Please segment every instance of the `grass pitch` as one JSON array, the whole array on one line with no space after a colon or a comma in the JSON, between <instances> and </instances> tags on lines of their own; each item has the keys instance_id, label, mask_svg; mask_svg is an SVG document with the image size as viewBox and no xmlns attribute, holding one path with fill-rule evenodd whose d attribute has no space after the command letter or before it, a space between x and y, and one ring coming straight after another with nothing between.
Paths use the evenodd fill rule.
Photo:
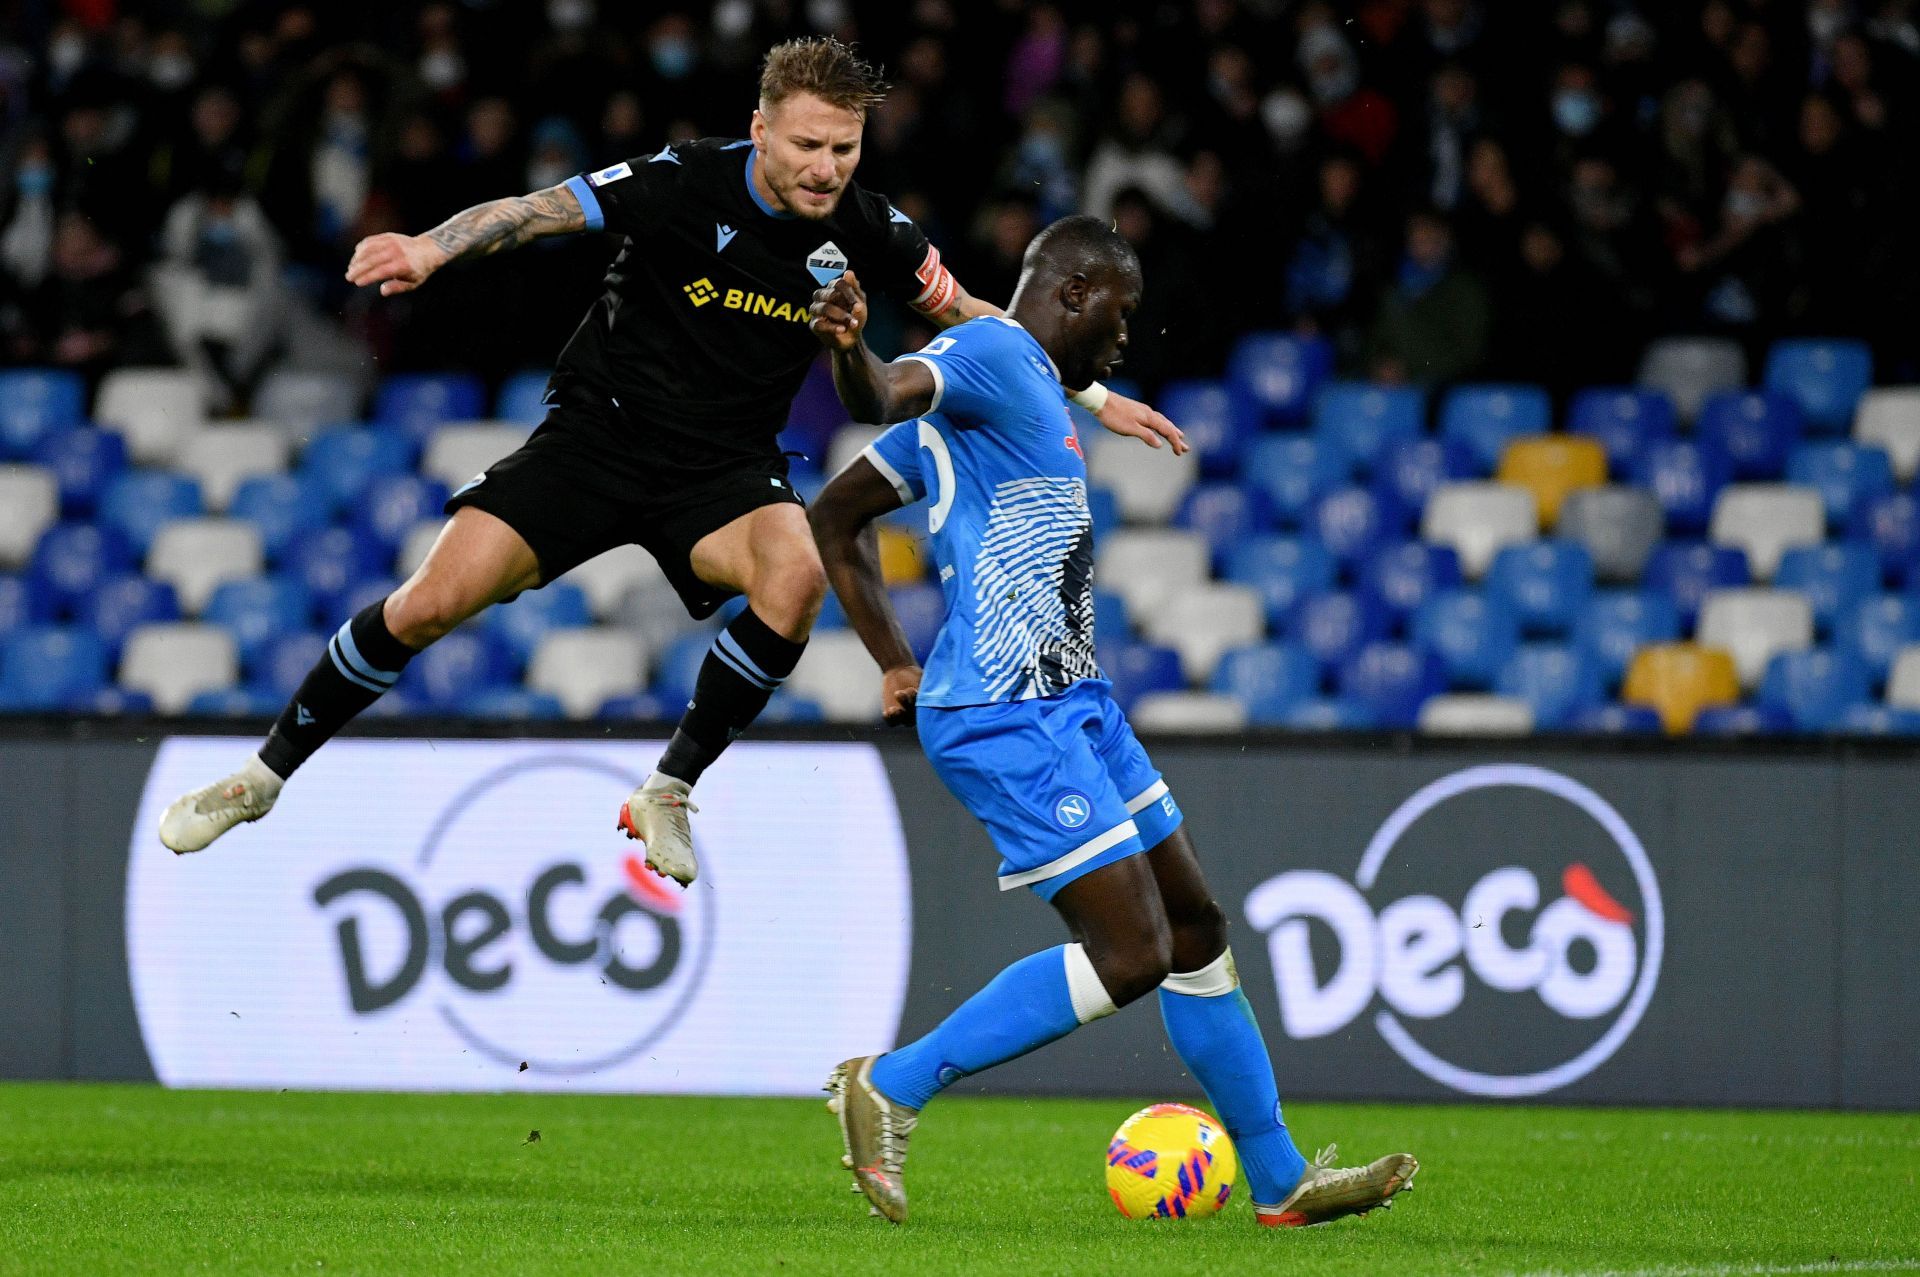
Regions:
<instances>
[{"instance_id":1,"label":"grass pitch","mask_svg":"<svg viewBox=\"0 0 1920 1277\"><path fill-rule=\"evenodd\" d=\"M1293 1104L1288 1117L1304 1146L1336 1139L1354 1159L1407 1148L1423 1160L1416 1191L1392 1211L1302 1232L1256 1230L1242 1190L1219 1218L1202 1222L1126 1222L1103 1193L1104 1143L1134 1102L944 1099L928 1111L910 1161L914 1218L899 1229L868 1218L837 1165L837 1133L818 1102L597 1097L168 1092L143 1086L0 1085L0 1272L765 1273L1324 1273L1647 1274L1651 1277L1718 1277L1726 1273L1920 1272L1920 1116Z\"/></svg>"}]
</instances>

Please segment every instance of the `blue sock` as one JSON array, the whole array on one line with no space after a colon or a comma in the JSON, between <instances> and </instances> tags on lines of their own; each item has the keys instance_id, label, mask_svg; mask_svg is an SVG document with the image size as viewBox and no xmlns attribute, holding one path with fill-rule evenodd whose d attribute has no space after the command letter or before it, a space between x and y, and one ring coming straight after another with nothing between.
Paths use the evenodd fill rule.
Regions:
<instances>
[{"instance_id":1,"label":"blue sock","mask_svg":"<svg viewBox=\"0 0 1920 1277\"><path fill-rule=\"evenodd\" d=\"M1158 995L1170 1041L1190 1072L1201 1084L1233 1142L1254 1203L1278 1205L1297 1183L1307 1166L1284 1122L1270 1058L1250 1005L1242 992L1228 952L1199 972L1173 975Z\"/></svg>"},{"instance_id":2,"label":"blue sock","mask_svg":"<svg viewBox=\"0 0 1920 1277\"><path fill-rule=\"evenodd\" d=\"M924 1037L882 1056L873 1066L870 1080L890 1100L919 1110L939 1091L957 1080L1018 1057L1065 1036L1085 1020L1113 1010L1080 945L1064 945L1033 954L1010 965ZM1093 980L1091 998L1086 981Z\"/></svg>"}]
</instances>

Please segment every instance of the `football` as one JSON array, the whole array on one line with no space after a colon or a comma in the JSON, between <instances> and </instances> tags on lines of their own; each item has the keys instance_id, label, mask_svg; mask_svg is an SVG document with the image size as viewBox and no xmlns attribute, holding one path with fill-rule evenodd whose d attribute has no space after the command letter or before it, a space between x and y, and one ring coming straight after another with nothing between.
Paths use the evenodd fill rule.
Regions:
<instances>
[{"instance_id":1,"label":"football","mask_svg":"<svg viewBox=\"0 0 1920 1277\"><path fill-rule=\"evenodd\" d=\"M1131 1218L1205 1218L1219 1211L1230 1197L1238 1170L1236 1153L1224 1129L1212 1116L1188 1105L1163 1102L1138 1111L1119 1127L1109 1144L1106 1175L1109 1194L1122 1215Z\"/></svg>"}]
</instances>

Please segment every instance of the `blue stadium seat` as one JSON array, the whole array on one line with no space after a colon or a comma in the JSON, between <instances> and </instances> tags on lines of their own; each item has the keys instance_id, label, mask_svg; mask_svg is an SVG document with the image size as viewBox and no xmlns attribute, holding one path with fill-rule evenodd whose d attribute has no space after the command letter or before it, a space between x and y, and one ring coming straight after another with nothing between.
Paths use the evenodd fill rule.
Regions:
<instances>
[{"instance_id":1,"label":"blue stadium seat","mask_svg":"<svg viewBox=\"0 0 1920 1277\"><path fill-rule=\"evenodd\" d=\"M404 690L432 712L458 712L465 699L491 687L511 683L511 662L501 645L478 626L464 626L441 638L412 659L402 677Z\"/></svg>"},{"instance_id":2,"label":"blue stadium seat","mask_svg":"<svg viewBox=\"0 0 1920 1277\"><path fill-rule=\"evenodd\" d=\"M243 668L252 669L270 643L281 635L305 632L313 622L313 598L303 583L288 576L268 576L222 582L215 590L202 615L203 621L223 626L233 635Z\"/></svg>"},{"instance_id":3,"label":"blue stadium seat","mask_svg":"<svg viewBox=\"0 0 1920 1277\"><path fill-rule=\"evenodd\" d=\"M1384 604L1366 592L1349 591L1322 593L1307 597L1290 615L1285 637L1301 646L1329 670L1338 667L1369 644L1385 638L1390 633L1390 618Z\"/></svg>"},{"instance_id":4,"label":"blue stadium seat","mask_svg":"<svg viewBox=\"0 0 1920 1277\"><path fill-rule=\"evenodd\" d=\"M1610 468L1615 475L1629 475L1635 458L1651 441L1673 437L1678 417L1672 400L1661 391L1627 386L1590 388L1579 391L1573 398L1568 413L1567 432L1597 438L1607 453Z\"/></svg>"},{"instance_id":5,"label":"blue stadium seat","mask_svg":"<svg viewBox=\"0 0 1920 1277\"><path fill-rule=\"evenodd\" d=\"M100 521L123 535L136 553L144 556L161 526L175 519L198 516L204 508L198 481L186 476L169 472L129 470L118 474L109 481L101 500L99 512Z\"/></svg>"},{"instance_id":6,"label":"blue stadium seat","mask_svg":"<svg viewBox=\"0 0 1920 1277\"><path fill-rule=\"evenodd\" d=\"M1647 563L1642 582L1643 587L1671 598L1679 612L1683 627L1690 629L1706 594L1711 590L1748 585L1752 579L1745 551L1737 547L1698 542L1668 542L1656 548Z\"/></svg>"},{"instance_id":7,"label":"blue stadium seat","mask_svg":"<svg viewBox=\"0 0 1920 1277\"><path fill-rule=\"evenodd\" d=\"M84 386L79 374L64 370L37 368L0 369L0 460L32 457L47 437L79 427L84 417Z\"/></svg>"},{"instance_id":8,"label":"blue stadium seat","mask_svg":"<svg viewBox=\"0 0 1920 1277\"><path fill-rule=\"evenodd\" d=\"M705 629L677 637L665 646L656 657L648 689L666 704L682 707L693 698L697 677L713 642L713 634Z\"/></svg>"},{"instance_id":9,"label":"blue stadium seat","mask_svg":"<svg viewBox=\"0 0 1920 1277\"><path fill-rule=\"evenodd\" d=\"M1440 592L1427 600L1413 616L1410 634L1414 642L1439 657L1450 688L1487 689L1519 643L1520 634L1518 620L1502 601L1476 590L1458 589Z\"/></svg>"},{"instance_id":10,"label":"blue stadium seat","mask_svg":"<svg viewBox=\"0 0 1920 1277\"><path fill-rule=\"evenodd\" d=\"M249 520L259 528L268 562L279 562L292 543L305 535L329 525L332 501L318 477L305 472L293 474L255 475L242 480L229 507L229 517Z\"/></svg>"},{"instance_id":11,"label":"blue stadium seat","mask_svg":"<svg viewBox=\"0 0 1920 1277\"><path fill-rule=\"evenodd\" d=\"M672 722L677 720L684 707L684 702L670 703L650 692L634 692L611 697L604 701L596 712L596 718L603 720L655 722Z\"/></svg>"},{"instance_id":12,"label":"blue stadium seat","mask_svg":"<svg viewBox=\"0 0 1920 1277\"><path fill-rule=\"evenodd\" d=\"M1488 594L1502 601L1518 620L1524 635L1566 635L1593 591L1594 561L1585 546L1576 541L1546 540L1503 547L1496 555L1485 582Z\"/></svg>"},{"instance_id":13,"label":"blue stadium seat","mask_svg":"<svg viewBox=\"0 0 1920 1277\"><path fill-rule=\"evenodd\" d=\"M1574 717L1568 725L1570 730L1601 735L1633 735L1658 736L1663 734L1663 727L1658 711L1649 706L1608 703L1590 707Z\"/></svg>"},{"instance_id":14,"label":"blue stadium seat","mask_svg":"<svg viewBox=\"0 0 1920 1277\"><path fill-rule=\"evenodd\" d=\"M195 694L187 705L186 713L194 716L248 718L271 718L277 716L285 702L275 698L268 692L258 687L234 686L225 688L205 690Z\"/></svg>"},{"instance_id":15,"label":"blue stadium seat","mask_svg":"<svg viewBox=\"0 0 1920 1277\"><path fill-rule=\"evenodd\" d=\"M1872 355L1865 343L1851 340L1789 339L1776 342L1769 352L1764 373L1764 385L1793 397L1815 430L1836 433L1850 427L1858 401L1873 381Z\"/></svg>"},{"instance_id":16,"label":"blue stadium seat","mask_svg":"<svg viewBox=\"0 0 1920 1277\"><path fill-rule=\"evenodd\" d=\"M1268 499L1257 489L1248 489L1224 482L1201 483L1188 490L1174 516L1174 525L1199 533L1210 545L1216 567L1223 564L1228 553L1232 548L1270 530L1274 523Z\"/></svg>"},{"instance_id":17,"label":"blue stadium seat","mask_svg":"<svg viewBox=\"0 0 1920 1277\"><path fill-rule=\"evenodd\" d=\"M1851 652L1862 661L1875 684L1883 683L1901 648L1920 641L1920 598L1910 595L1881 593L1861 599L1850 609L1839 612L1834 625L1835 646Z\"/></svg>"},{"instance_id":18,"label":"blue stadium seat","mask_svg":"<svg viewBox=\"0 0 1920 1277\"><path fill-rule=\"evenodd\" d=\"M1457 554L1453 547L1417 541L1411 541L1377 550L1361 570L1361 585L1384 602L1398 621L1405 621L1431 597L1440 591L1459 588L1464 582Z\"/></svg>"},{"instance_id":19,"label":"blue stadium seat","mask_svg":"<svg viewBox=\"0 0 1920 1277\"><path fill-rule=\"evenodd\" d=\"M110 663L116 660L127 635L137 626L151 622L172 622L180 619L181 613L174 587L167 582L154 580L134 571L103 579L81 600L77 618L101 638L106 646Z\"/></svg>"},{"instance_id":20,"label":"blue stadium seat","mask_svg":"<svg viewBox=\"0 0 1920 1277\"><path fill-rule=\"evenodd\" d=\"M1638 649L1651 644L1676 641L1681 637L1680 613L1670 596L1650 591L1610 590L1593 595L1584 606L1574 627L1573 641L1591 656L1607 686L1617 688Z\"/></svg>"},{"instance_id":21,"label":"blue stadium seat","mask_svg":"<svg viewBox=\"0 0 1920 1277\"><path fill-rule=\"evenodd\" d=\"M493 415L495 419L535 426L543 421L547 413L545 398L549 376L547 371L530 369L515 374L507 379L497 394Z\"/></svg>"},{"instance_id":22,"label":"blue stadium seat","mask_svg":"<svg viewBox=\"0 0 1920 1277\"><path fill-rule=\"evenodd\" d=\"M30 573L46 585L53 597L56 614L72 614L99 583L110 576L133 569L136 560L124 536L113 529L89 523L70 522L58 524L43 533L30 562Z\"/></svg>"},{"instance_id":23,"label":"blue stadium seat","mask_svg":"<svg viewBox=\"0 0 1920 1277\"><path fill-rule=\"evenodd\" d=\"M1269 722L1282 716L1291 705L1318 695L1321 673L1320 664L1309 650L1295 644L1270 642L1233 649L1224 654L1211 679L1211 690L1236 697L1249 708L1249 715Z\"/></svg>"},{"instance_id":24,"label":"blue stadium seat","mask_svg":"<svg viewBox=\"0 0 1920 1277\"><path fill-rule=\"evenodd\" d=\"M1088 508L1092 526L1093 537L1096 548L1103 543L1107 535L1122 525L1116 494L1110 488L1090 484L1087 490ZM924 521L919 527L924 530Z\"/></svg>"},{"instance_id":25,"label":"blue stadium seat","mask_svg":"<svg viewBox=\"0 0 1920 1277\"><path fill-rule=\"evenodd\" d=\"M1430 438L1392 441L1385 448L1375 468L1373 487L1409 511L1422 511L1432 491L1443 484L1473 477L1484 472L1477 469L1472 453L1462 444Z\"/></svg>"},{"instance_id":26,"label":"blue stadium seat","mask_svg":"<svg viewBox=\"0 0 1920 1277\"><path fill-rule=\"evenodd\" d=\"M1507 443L1521 436L1548 433L1552 428L1551 403L1545 390L1537 386L1517 384L1470 384L1453 387L1442 400L1439 421L1440 437L1465 444L1483 475L1492 474Z\"/></svg>"},{"instance_id":27,"label":"blue stadium seat","mask_svg":"<svg viewBox=\"0 0 1920 1277\"><path fill-rule=\"evenodd\" d=\"M387 376L380 384L375 401L374 419L381 424L397 428L416 442L423 441L442 422L479 419L485 416L485 390L477 378L465 374L442 373L438 374L402 374Z\"/></svg>"},{"instance_id":28,"label":"blue stadium seat","mask_svg":"<svg viewBox=\"0 0 1920 1277\"><path fill-rule=\"evenodd\" d=\"M1775 588L1794 589L1806 595L1813 606L1817 626L1823 633L1832 631L1839 617L1854 610L1860 601L1875 593L1880 587L1880 563L1873 548L1859 543L1830 543L1789 547L1783 554L1773 582Z\"/></svg>"},{"instance_id":29,"label":"blue stadium seat","mask_svg":"<svg viewBox=\"0 0 1920 1277\"><path fill-rule=\"evenodd\" d=\"M1757 694L1760 705L1788 714L1797 730L1810 733L1837 731L1845 711L1870 698L1870 677L1866 665L1848 650L1820 646L1812 649L1777 653L1768 663Z\"/></svg>"},{"instance_id":30,"label":"blue stadium seat","mask_svg":"<svg viewBox=\"0 0 1920 1277\"><path fill-rule=\"evenodd\" d=\"M376 477L387 474L412 473L418 446L398 430L348 426L323 430L314 436L302 456L300 471L318 480L334 510L344 514L353 512Z\"/></svg>"},{"instance_id":31,"label":"blue stadium seat","mask_svg":"<svg viewBox=\"0 0 1920 1277\"><path fill-rule=\"evenodd\" d=\"M825 720L825 711L817 701L782 690L774 694L756 719L756 723L777 724L822 724Z\"/></svg>"},{"instance_id":32,"label":"blue stadium seat","mask_svg":"<svg viewBox=\"0 0 1920 1277\"><path fill-rule=\"evenodd\" d=\"M1344 483L1346 477L1344 461L1307 434L1266 435L1255 440L1248 449L1242 469L1242 483L1259 489L1267 497L1277 522L1292 528L1305 523L1319 497Z\"/></svg>"},{"instance_id":33,"label":"blue stadium seat","mask_svg":"<svg viewBox=\"0 0 1920 1277\"><path fill-rule=\"evenodd\" d=\"M1248 541L1228 552L1223 574L1226 580L1256 589L1262 598L1270 628L1283 630L1300 604L1308 598L1334 589L1337 565L1327 549L1311 538L1268 536Z\"/></svg>"},{"instance_id":34,"label":"blue stadium seat","mask_svg":"<svg viewBox=\"0 0 1920 1277\"><path fill-rule=\"evenodd\" d=\"M1910 566L1920 554L1920 499L1907 492L1896 492L1865 500L1855 507L1848 519L1847 540L1868 544L1874 548L1879 558L1882 580L1888 582L1907 580Z\"/></svg>"},{"instance_id":35,"label":"blue stadium seat","mask_svg":"<svg viewBox=\"0 0 1920 1277\"><path fill-rule=\"evenodd\" d=\"M1376 642L1360 650L1341 666L1338 683L1341 696L1364 705L1381 726L1406 729L1415 726L1420 706L1429 697L1446 689L1446 678L1438 657L1423 648L1409 644Z\"/></svg>"},{"instance_id":36,"label":"blue stadium seat","mask_svg":"<svg viewBox=\"0 0 1920 1277\"><path fill-rule=\"evenodd\" d=\"M531 721L553 721L565 718L565 711L559 700L551 694L511 685L496 685L479 689L460 698L457 709L463 716L492 720Z\"/></svg>"},{"instance_id":37,"label":"blue stadium seat","mask_svg":"<svg viewBox=\"0 0 1920 1277\"><path fill-rule=\"evenodd\" d=\"M116 431L85 428L52 434L44 438L34 452L35 462L51 470L60 489L62 517L72 519L89 517L94 513L109 481L127 467L126 438Z\"/></svg>"},{"instance_id":38,"label":"blue stadium seat","mask_svg":"<svg viewBox=\"0 0 1920 1277\"><path fill-rule=\"evenodd\" d=\"M363 530L334 526L307 533L293 541L282 556L281 569L304 584L314 599L316 613L324 624L339 613L341 597L366 578L380 576L389 565L390 555Z\"/></svg>"},{"instance_id":39,"label":"blue stadium seat","mask_svg":"<svg viewBox=\"0 0 1920 1277\"><path fill-rule=\"evenodd\" d=\"M1780 479L1789 455L1799 443L1804 430L1803 417L1793 400L1775 392L1739 390L1716 392L1706 398L1696 424L1695 437L1704 446L1724 454L1730 463L1732 478L1739 481Z\"/></svg>"},{"instance_id":40,"label":"blue stadium seat","mask_svg":"<svg viewBox=\"0 0 1920 1277\"><path fill-rule=\"evenodd\" d=\"M381 601L399 587L401 583L393 578L377 572L360 576L350 582L340 591L323 600L316 598L316 614L322 625L330 629L336 629L373 603Z\"/></svg>"},{"instance_id":41,"label":"blue stadium seat","mask_svg":"<svg viewBox=\"0 0 1920 1277\"><path fill-rule=\"evenodd\" d=\"M1235 399L1223 382L1190 380L1169 382L1161 391L1156 406L1180 427L1200 461L1202 473L1208 476L1231 475L1240 463L1258 428L1250 404Z\"/></svg>"},{"instance_id":42,"label":"blue stadium seat","mask_svg":"<svg viewBox=\"0 0 1920 1277\"><path fill-rule=\"evenodd\" d=\"M1898 737L1920 736L1920 710L1866 703L1852 706L1846 710L1833 730L1850 735Z\"/></svg>"},{"instance_id":43,"label":"blue stadium seat","mask_svg":"<svg viewBox=\"0 0 1920 1277\"><path fill-rule=\"evenodd\" d=\"M1229 390L1236 398L1251 405L1261 425L1292 427L1303 423L1320 387L1333 370L1333 350L1324 338L1295 336L1284 332L1251 333L1237 340L1225 369Z\"/></svg>"},{"instance_id":44,"label":"blue stadium seat","mask_svg":"<svg viewBox=\"0 0 1920 1277\"><path fill-rule=\"evenodd\" d=\"M1250 721L1262 726L1276 726L1298 731L1363 731L1376 729L1381 725L1369 706L1347 698L1333 697L1305 700L1283 710L1277 719L1260 718L1257 707L1250 714Z\"/></svg>"},{"instance_id":45,"label":"blue stadium seat","mask_svg":"<svg viewBox=\"0 0 1920 1277\"><path fill-rule=\"evenodd\" d=\"M108 654L102 639L83 626L42 625L26 627L0 637L0 706L20 710L44 712L64 709L79 698L89 696L107 682Z\"/></svg>"},{"instance_id":46,"label":"blue stadium seat","mask_svg":"<svg viewBox=\"0 0 1920 1277\"><path fill-rule=\"evenodd\" d=\"M446 712L429 706L407 690L397 688L387 692L359 715L364 719L404 719Z\"/></svg>"},{"instance_id":47,"label":"blue stadium seat","mask_svg":"<svg viewBox=\"0 0 1920 1277\"><path fill-rule=\"evenodd\" d=\"M316 630L276 634L256 650L250 663L242 666L249 683L283 703L292 699L306 675L325 655L330 635Z\"/></svg>"},{"instance_id":48,"label":"blue stadium seat","mask_svg":"<svg viewBox=\"0 0 1920 1277\"><path fill-rule=\"evenodd\" d=\"M542 638L549 630L587 626L593 623L590 607L583 591L570 581L557 580L538 589L523 592L511 601L486 609L479 621L505 646L516 666L524 666Z\"/></svg>"},{"instance_id":49,"label":"blue stadium seat","mask_svg":"<svg viewBox=\"0 0 1920 1277\"><path fill-rule=\"evenodd\" d=\"M1130 709L1139 696L1150 692L1183 690L1185 685L1178 654L1171 648L1140 642L1115 645L1099 651L1096 658L1111 684L1113 697L1123 710Z\"/></svg>"},{"instance_id":50,"label":"blue stadium seat","mask_svg":"<svg viewBox=\"0 0 1920 1277\"><path fill-rule=\"evenodd\" d=\"M1695 719L1692 730L1695 735L1726 738L1734 737L1787 735L1794 730L1790 716L1776 709L1755 704L1708 705L1701 709Z\"/></svg>"},{"instance_id":51,"label":"blue stadium seat","mask_svg":"<svg viewBox=\"0 0 1920 1277\"><path fill-rule=\"evenodd\" d=\"M1788 460L1787 477L1791 482L1814 487L1821 493L1830 526L1843 527L1857 505L1895 493L1896 484L1890 458L1881 447L1841 441L1825 441L1799 445Z\"/></svg>"},{"instance_id":52,"label":"blue stadium seat","mask_svg":"<svg viewBox=\"0 0 1920 1277\"><path fill-rule=\"evenodd\" d=\"M122 715L128 716L151 715L155 712L152 697L146 692L123 688L116 685L105 685L88 694L83 694L70 699L66 707L68 712L79 714Z\"/></svg>"},{"instance_id":53,"label":"blue stadium seat","mask_svg":"<svg viewBox=\"0 0 1920 1277\"><path fill-rule=\"evenodd\" d=\"M1094 607L1094 632L1096 644L1101 647L1114 643L1129 641L1132 636L1131 623L1127 615L1124 598L1117 594L1096 588L1093 593Z\"/></svg>"},{"instance_id":54,"label":"blue stadium seat","mask_svg":"<svg viewBox=\"0 0 1920 1277\"><path fill-rule=\"evenodd\" d=\"M55 616L55 596L50 586L39 577L28 573L0 574L0 635L26 626L50 622Z\"/></svg>"},{"instance_id":55,"label":"blue stadium seat","mask_svg":"<svg viewBox=\"0 0 1920 1277\"><path fill-rule=\"evenodd\" d=\"M1600 704L1604 696L1599 665L1576 644L1528 643L1518 648L1502 667L1494 683L1495 693L1524 700L1532 707L1537 730L1568 729L1581 713Z\"/></svg>"},{"instance_id":56,"label":"blue stadium seat","mask_svg":"<svg viewBox=\"0 0 1920 1277\"><path fill-rule=\"evenodd\" d=\"M888 592L894 611L917 661L924 665L929 656L945 618L946 605L942 586L927 582L891 587Z\"/></svg>"},{"instance_id":57,"label":"blue stadium seat","mask_svg":"<svg viewBox=\"0 0 1920 1277\"><path fill-rule=\"evenodd\" d=\"M1348 486L1329 491L1316 503L1307 527L1327 549L1348 576L1353 577L1379 547L1398 541L1406 532L1407 519L1404 511L1390 499L1366 487Z\"/></svg>"},{"instance_id":58,"label":"blue stadium seat","mask_svg":"<svg viewBox=\"0 0 1920 1277\"><path fill-rule=\"evenodd\" d=\"M1314 401L1311 430L1321 444L1343 458L1349 472L1373 474L1391 444L1420 437L1425 415L1425 393L1414 387L1379 386L1358 382L1335 382L1322 387Z\"/></svg>"},{"instance_id":59,"label":"blue stadium seat","mask_svg":"<svg viewBox=\"0 0 1920 1277\"><path fill-rule=\"evenodd\" d=\"M412 474L398 473L375 476L358 505L352 521L389 550L397 550L413 527L420 522L439 519L448 496L448 488L440 482Z\"/></svg>"},{"instance_id":60,"label":"blue stadium seat","mask_svg":"<svg viewBox=\"0 0 1920 1277\"><path fill-rule=\"evenodd\" d=\"M1634 467L1634 482L1653 491L1665 512L1668 531L1695 536L1706 529L1716 497L1731 479L1731 466L1722 452L1704 447L1696 440L1672 439L1654 441L1640 455Z\"/></svg>"}]
</instances>

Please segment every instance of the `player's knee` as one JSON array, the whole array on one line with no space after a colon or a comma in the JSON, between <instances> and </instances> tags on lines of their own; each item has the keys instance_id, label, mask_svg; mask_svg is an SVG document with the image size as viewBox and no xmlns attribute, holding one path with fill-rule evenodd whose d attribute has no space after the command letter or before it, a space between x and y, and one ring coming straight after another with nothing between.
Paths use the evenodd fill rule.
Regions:
<instances>
[{"instance_id":1,"label":"player's knee","mask_svg":"<svg viewBox=\"0 0 1920 1277\"><path fill-rule=\"evenodd\" d=\"M1124 1006L1154 991L1172 971L1172 937L1166 928L1160 927L1138 937L1133 942L1091 955L1103 984L1116 1006Z\"/></svg>"},{"instance_id":2,"label":"player's knee","mask_svg":"<svg viewBox=\"0 0 1920 1277\"><path fill-rule=\"evenodd\" d=\"M748 595L750 605L770 627L790 637L803 636L811 627L821 608L827 588L825 570L809 544L804 551L771 556L760 564Z\"/></svg>"},{"instance_id":3,"label":"player's knee","mask_svg":"<svg viewBox=\"0 0 1920 1277\"><path fill-rule=\"evenodd\" d=\"M472 608L462 593L439 582L416 579L405 584L389 598L385 611L385 618L390 632L405 645L416 650L423 649L453 630L471 614Z\"/></svg>"},{"instance_id":4,"label":"player's knee","mask_svg":"<svg viewBox=\"0 0 1920 1277\"><path fill-rule=\"evenodd\" d=\"M1214 960L1227 946L1227 920L1224 910L1210 897L1201 904L1171 920L1173 935L1173 969L1180 972L1196 970Z\"/></svg>"}]
</instances>

